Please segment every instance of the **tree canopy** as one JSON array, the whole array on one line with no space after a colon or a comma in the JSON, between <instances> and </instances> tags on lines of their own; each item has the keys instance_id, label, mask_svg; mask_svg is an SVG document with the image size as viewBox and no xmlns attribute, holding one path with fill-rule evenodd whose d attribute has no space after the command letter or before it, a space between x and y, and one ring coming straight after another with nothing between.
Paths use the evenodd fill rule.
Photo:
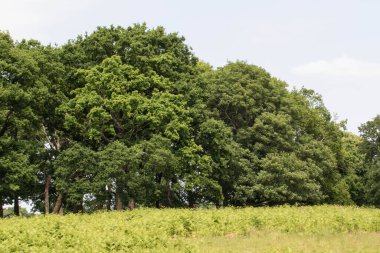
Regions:
<instances>
[{"instance_id":1,"label":"tree canopy","mask_svg":"<svg viewBox=\"0 0 380 253\"><path fill-rule=\"evenodd\" d=\"M44 45L35 40L14 41L7 32L0 32L0 216L3 204L15 203L14 213L19 213L18 200L32 200L35 210L46 212L90 212L101 209L118 210L140 206L168 207L227 206L254 206L288 204L308 205L321 203L371 205L380 205L380 120L378 116L360 127L361 137L344 131L344 122L335 122L319 94L309 89L290 89L286 83L270 75L266 70L242 61L228 62L225 66L215 69L195 56L183 38L176 33L167 33L163 27L149 29L144 23L126 27L98 27L93 33L82 35L60 46Z\"/></svg>"}]
</instances>

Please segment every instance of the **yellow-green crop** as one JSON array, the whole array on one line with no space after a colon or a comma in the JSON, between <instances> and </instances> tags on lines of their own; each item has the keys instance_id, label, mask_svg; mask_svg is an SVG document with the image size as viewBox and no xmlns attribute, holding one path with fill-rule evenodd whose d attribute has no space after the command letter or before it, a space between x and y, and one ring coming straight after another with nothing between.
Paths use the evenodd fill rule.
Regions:
<instances>
[{"instance_id":1,"label":"yellow-green crop","mask_svg":"<svg viewBox=\"0 0 380 253\"><path fill-rule=\"evenodd\" d=\"M329 206L299 207L283 206L279 207L207 209L136 209L132 211L116 212L103 212L77 215L71 214L63 216L53 215L45 216L41 215L31 218L14 218L0 220L0 252L197 252L202 251L202 244L198 241L206 238L227 238L231 235L238 238L253 237L257 234L270 233L277 233L291 235L295 238L317 236L321 237L341 235L370 233L378 239L380 230L380 210L372 208ZM240 248L235 248L237 252Z\"/></svg>"}]
</instances>

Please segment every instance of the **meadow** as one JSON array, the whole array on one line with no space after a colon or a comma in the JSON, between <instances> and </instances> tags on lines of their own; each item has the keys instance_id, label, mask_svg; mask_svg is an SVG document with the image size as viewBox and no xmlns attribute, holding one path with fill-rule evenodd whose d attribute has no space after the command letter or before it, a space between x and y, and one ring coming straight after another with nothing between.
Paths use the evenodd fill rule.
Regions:
<instances>
[{"instance_id":1,"label":"meadow","mask_svg":"<svg viewBox=\"0 0 380 253\"><path fill-rule=\"evenodd\" d=\"M132 211L99 212L91 214L68 214L63 216L55 215L40 215L30 218L18 217L0 220L0 252L139 252L380 252L380 210L373 208L330 206L320 206L295 207L289 206L250 208L194 209L136 209Z\"/></svg>"}]
</instances>

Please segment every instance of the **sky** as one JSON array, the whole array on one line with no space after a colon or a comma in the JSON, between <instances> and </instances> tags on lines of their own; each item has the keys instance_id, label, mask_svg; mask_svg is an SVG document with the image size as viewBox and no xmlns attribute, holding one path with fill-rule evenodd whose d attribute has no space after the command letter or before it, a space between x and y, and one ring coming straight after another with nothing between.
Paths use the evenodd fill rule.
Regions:
<instances>
[{"instance_id":1,"label":"sky","mask_svg":"<svg viewBox=\"0 0 380 253\"><path fill-rule=\"evenodd\" d=\"M338 120L348 120L347 129L354 133L358 133L358 126L370 120L380 113L380 67L380 33L377 28L380 23L380 1L374 0L265 0L193 0L189 1L179 0L102 0L0 0L0 30L8 30L16 40L34 38L46 44L62 44L80 34L93 31L98 26L120 25L127 26L137 23L146 22L149 27L164 26L168 32L177 32L186 38L186 43L191 46L196 56L217 68L230 61L242 60L262 67L274 76L288 83L290 88L310 88L322 95L326 106Z\"/></svg>"}]
</instances>

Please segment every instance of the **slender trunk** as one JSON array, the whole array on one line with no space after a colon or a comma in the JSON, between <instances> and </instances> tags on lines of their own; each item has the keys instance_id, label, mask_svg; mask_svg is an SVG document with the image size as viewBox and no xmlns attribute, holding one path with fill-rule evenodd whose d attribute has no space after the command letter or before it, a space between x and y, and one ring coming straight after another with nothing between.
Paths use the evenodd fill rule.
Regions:
<instances>
[{"instance_id":1,"label":"slender trunk","mask_svg":"<svg viewBox=\"0 0 380 253\"><path fill-rule=\"evenodd\" d=\"M59 214L62 215L64 214L64 209L62 204L59 210Z\"/></svg>"},{"instance_id":2,"label":"slender trunk","mask_svg":"<svg viewBox=\"0 0 380 253\"><path fill-rule=\"evenodd\" d=\"M188 198L189 208L195 208L195 198L193 192L189 191L187 192L188 194Z\"/></svg>"},{"instance_id":3,"label":"slender trunk","mask_svg":"<svg viewBox=\"0 0 380 253\"><path fill-rule=\"evenodd\" d=\"M158 186L160 185L162 177L163 176L162 173L160 173L156 175L156 182ZM157 199L155 203L156 208L160 208L160 199Z\"/></svg>"},{"instance_id":4,"label":"slender trunk","mask_svg":"<svg viewBox=\"0 0 380 253\"><path fill-rule=\"evenodd\" d=\"M170 180L168 180L166 185L167 195L167 199L168 205L169 207L173 207L172 201L173 195L172 189L171 188L171 184Z\"/></svg>"},{"instance_id":5,"label":"slender trunk","mask_svg":"<svg viewBox=\"0 0 380 253\"><path fill-rule=\"evenodd\" d=\"M20 216L19 200L17 193L14 198L14 215L19 216Z\"/></svg>"},{"instance_id":6,"label":"slender trunk","mask_svg":"<svg viewBox=\"0 0 380 253\"><path fill-rule=\"evenodd\" d=\"M60 213L60 209L62 208L63 196L62 192L61 194L60 192L59 194L56 201L53 211L54 214L56 214Z\"/></svg>"},{"instance_id":7,"label":"slender trunk","mask_svg":"<svg viewBox=\"0 0 380 253\"><path fill-rule=\"evenodd\" d=\"M124 206L123 201L123 195L122 186L120 185L120 181L116 181L116 185L115 200L115 210L119 210L117 211L123 210Z\"/></svg>"},{"instance_id":8,"label":"slender trunk","mask_svg":"<svg viewBox=\"0 0 380 253\"><path fill-rule=\"evenodd\" d=\"M135 202L134 198L130 198L128 202L128 208L129 210L133 210L135 207Z\"/></svg>"},{"instance_id":9,"label":"slender trunk","mask_svg":"<svg viewBox=\"0 0 380 253\"><path fill-rule=\"evenodd\" d=\"M103 204L101 203L97 203L96 206L96 210L98 211L103 209Z\"/></svg>"},{"instance_id":10,"label":"slender trunk","mask_svg":"<svg viewBox=\"0 0 380 253\"><path fill-rule=\"evenodd\" d=\"M103 199L102 201L99 197L95 198L97 199L96 206L96 210L102 210L104 206L104 204Z\"/></svg>"},{"instance_id":11,"label":"slender trunk","mask_svg":"<svg viewBox=\"0 0 380 253\"><path fill-rule=\"evenodd\" d=\"M45 205L45 214L49 214L50 212L50 205L49 194L50 194L49 192L51 180L51 176L49 174L46 178L45 183L44 197Z\"/></svg>"},{"instance_id":12,"label":"slender trunk","mask_svg":"<svg viewBox=\"0 0 380 253\"><path fill-rule=\"evenodd\" d=\"M111 209L112 195L111 188L108 184L107 189L108 192L107 197L107 210L110 211Z\"/></svg>"},{"instance_id":13,"label":"slender trunk","mask_svg":"<svg viewBox=\"0 0 380 253\"><path fill-rule=\"evenodd\" d=\"M81 213L84 213L84 206L83 195L82 198L80 202L79 211L80 209Z\"/></svg>"},{"instance_id":14,"label":"slender trunk","mask_svg":"<svg viewBox=\"0 0 380 253\"><path fill-rule=\"evenodd\" d=\"M0 218L3 218L4 214L3 205L3 198L1 194L0 197Z\"/></svg>"},{"instance_id":15,"label":"slender trunk","mask_svg":"<svg viewBox=\"0 0 380 253\"><path fill-rule=\"evenodd\" d=\"M123 210L123 203L121 198L120 193L116 192L116 198L115 209L118 210Z\"/></svg>"},{"instance_id":16,"label":"slender trunk","mask_svg":"<svg viewBox=\"0 0 380 253\"><path fill-rule=\"evenodd\" d=\"M220 204L221 206L219 207L227 207L229 203L229 196L228 192L227 187L222 186L222 194L223 198L220 202Z\"/></svg>"},{"instance_id":17,"label":"slender trunk","mask_svg":"<svg viewBox=\"0 0 380 253\"><path fill-rule=\"evenodd\" d=\"M75 203L72 208L73 212L73 213L77 213L82 212L83 214L83 200L80 201Z\"/></svg>"}]
</instances>

